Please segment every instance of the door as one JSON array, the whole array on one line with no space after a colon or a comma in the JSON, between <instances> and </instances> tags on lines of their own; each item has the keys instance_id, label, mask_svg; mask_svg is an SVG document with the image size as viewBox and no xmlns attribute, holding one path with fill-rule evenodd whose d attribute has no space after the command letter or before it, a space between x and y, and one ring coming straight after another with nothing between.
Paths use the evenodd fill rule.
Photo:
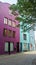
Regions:
<instances>
[{"instance_id":1,"label":"door","mask_svg":"<svg viewBox=\"0 0 36 65\"><path fill-rule=\"evenodd\" d=\"M19 52L19 42L17 42L17 52Z\"/></svg>"},{"instance_id":2,"label":"door","mask_svg":"<svg viewBox=\"0 0 36 65\"><path fill-rule=\"evenodd\" d=\"M20 43L20 53L22 50L22 43Z\"/></svg>"}]
</instances>

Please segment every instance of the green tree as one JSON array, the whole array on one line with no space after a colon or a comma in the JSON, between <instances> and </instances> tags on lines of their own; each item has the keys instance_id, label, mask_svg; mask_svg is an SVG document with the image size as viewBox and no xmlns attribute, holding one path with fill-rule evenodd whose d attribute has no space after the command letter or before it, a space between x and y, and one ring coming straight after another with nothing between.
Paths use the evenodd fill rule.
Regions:
<instances>
[{"instance_id":1,"label":"green tree","mask_svg":"<svg viewBox=\"0 0 36 65\"><path fill-rule=\"evenodd\" d=\"M22 25L21 26L23 30L24 31L25 31L29 30L33 28L36 22L35 21L33 18L36 18L36 0L18 0L17 3L18 4L14 4L10 6L10 10L12 10L12 14L14 14L15 11L18 11L19 15L16 17L17 21L18 19L20 23L22 20Z\"/></svg>"}]
</instances>

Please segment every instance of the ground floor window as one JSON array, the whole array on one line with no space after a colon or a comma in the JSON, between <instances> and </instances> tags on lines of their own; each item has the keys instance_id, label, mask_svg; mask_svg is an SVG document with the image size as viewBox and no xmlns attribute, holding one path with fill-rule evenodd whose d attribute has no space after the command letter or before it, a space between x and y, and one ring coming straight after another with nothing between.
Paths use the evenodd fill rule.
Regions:
<instances>
[{"instance_id":1,"label":"ground floor window","mask_svg":"<svg viewBox=\"0 0 36 65\"><path fill-rule=\"evenodd\" d=\"M5 42L5 52L9 52L7 51L11 52L9 51L14 51L14 46L12 42Z\"/></svg>"},{"instance_id":2,"label":"ground floor window","mask_svg":"<svg viewBox=\"0 0 36 65\"><path fill-rule=\"evenodd\" d=\"M14 50L13 43L10 42L10 51L13 51Z\"/></svg>"},{"instance_id":3,"label":"ground floor window","mask_svg":"<svg viewBox=\"0 0 36 65\"><path fill-rule=\"evenodd\" d=\"M24 50L27 50L27 43L24 43Z\"/></svg>"},{"instance_id":4,"label":"ground floor window","mask_svg":"<svg viewBox=\"0 0 36 65\"><path fill-rule=\"evenodd\" d=\"M5 42L5 51L8 51L8 42Z\"/></svg>"}]
</instances>

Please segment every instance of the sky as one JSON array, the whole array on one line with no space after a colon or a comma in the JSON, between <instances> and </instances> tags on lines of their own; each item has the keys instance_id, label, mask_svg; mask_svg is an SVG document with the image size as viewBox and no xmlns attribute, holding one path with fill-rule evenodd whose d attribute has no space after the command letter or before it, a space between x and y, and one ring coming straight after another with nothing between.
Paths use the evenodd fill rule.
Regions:
<instances>
[{"instance_id":1,"label":"sky","mask_svg":"<svg viewBox=\"0 0 36 65\"><path fill-rule=\"evenodd\" d=\"M4 2L12 4L16 4L17 2L17 0L0 0L2 2Z\"/></svg>"}]
</instances>

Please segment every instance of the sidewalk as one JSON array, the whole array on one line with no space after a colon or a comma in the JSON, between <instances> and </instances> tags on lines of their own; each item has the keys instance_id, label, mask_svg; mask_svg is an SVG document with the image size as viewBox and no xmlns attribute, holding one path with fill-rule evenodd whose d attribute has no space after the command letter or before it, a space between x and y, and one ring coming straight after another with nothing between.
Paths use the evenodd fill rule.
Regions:
<instances>
[{"instance_id":1,"label":"sidewalk","mask_svg":"<svg viewBox=\"0 0 36 65\"><path fill-rule=\"evenodd\" d=\"M25 52L19 52L21 53L9 54L11 55L8 54L0 55L0 58L12 56L12 57L15 56L23 54Z\"/></svg>"},{"instance_id":2,"label":"sidewalk","mask_svg":"<svg viewBox=\"0 0 36 65\"><path fill-rule=\"evenodd\" d=\"M13 54L8 55L10 54L0 55L0 58L5 57L9 56L7 57L12 56L13 56L25 54L36 54L36 51L30 51L26 52L21 52Z\"/></svg>"}]
</instances>

